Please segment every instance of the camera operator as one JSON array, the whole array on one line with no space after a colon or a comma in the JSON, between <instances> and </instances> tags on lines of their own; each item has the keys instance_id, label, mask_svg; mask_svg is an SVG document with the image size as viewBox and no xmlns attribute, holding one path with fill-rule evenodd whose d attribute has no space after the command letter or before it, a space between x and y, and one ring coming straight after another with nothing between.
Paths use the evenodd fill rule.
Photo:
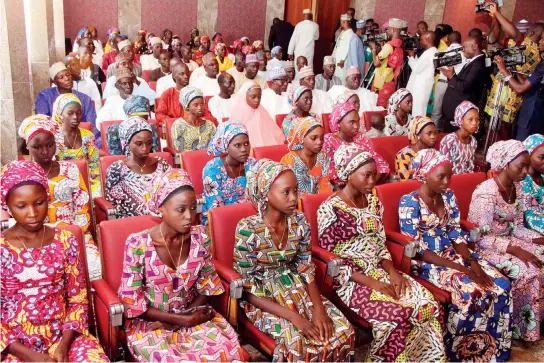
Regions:
<instances>
[{"instance_id":1,"label":"camera operator","mask_svg":"<svg viewBox=\"0 0 544 363\"><path fill-rule=\"evenodd\" d=\"M523 100L517 117L516 128L516 140L523 141L529 136L536 133L544 134L544 75L544 62L542 59L529 79L515 79L506 67L502 56L496 56L495 61L500 73L508 83L509 87L519 95L523 95ZM544 54L544 37L541 37L539 44L539 51Z\"/></svg>"},{"instance_id":2,"label":"camera operator","mask_svg":"<svg viewBox=\"0 0 544 363\"><path fill-rule=\"evenodd\" d=\"M400 73L404 60L404 53L402 47L401 31L404 25L402 20L395 18L390 18L387 24L387 34L389 41L384 45L378 54L377 45L373 42L369 42L369 46L372 50L373 63L376 68L374 74L373 89L378 91L378 98L377 105L386 108L390 97L395 92L398 74Z\"/></svg>"},{"instance_id":3,"label":"camera operator","mask_svg":"<svg viewBox=\"0 0 544 363\"><path fill-rule=\"evenodd\" d=\"M485 57L482 50L482 38L478 37L469 37L463 43L463 52L467 61L461 71L457 74L453 67L440 68L441 73L447 78L448 86L443 99L442 110L442 123L444 132L453 132L456 128L449 123L454 120L454 114L457 107L461 102L467 100L475 104L478 104L485 85L488 81L490 73L486 70Z\"/></svg>"},{"instance_id":4,"label":"camera operator","mask_svg":"<svg viewBox=\"0 0 544 363\"><path fill-rule=\"evenodd\" d=\"M412 71L406 88L411 92L413 99L412 116L426 116L429 101L434 84L434 76L435 70L433 64L433 58L438 51L435 45L435 32L425 32L420 36L419 41L420 46L425 50L419 58L414 59L415 50L408 50L408 63Z\"/></svg>"},{"instance_id":5,"label":"camera operator","mask_svg":"<svg viewBox=\"0 0 544 363\"><path fill-rule=\"evenodd\" d=\"M523 36L514 25L498 10L497 4L492 1L488 1L483 5L487 8L486 12L490 15L492 22L487 39L488 45L494 46L497 44L502 44L506 46L508 40L510 39L514 40L517 45L521 43Z\"/></svg>"}]
</instances>

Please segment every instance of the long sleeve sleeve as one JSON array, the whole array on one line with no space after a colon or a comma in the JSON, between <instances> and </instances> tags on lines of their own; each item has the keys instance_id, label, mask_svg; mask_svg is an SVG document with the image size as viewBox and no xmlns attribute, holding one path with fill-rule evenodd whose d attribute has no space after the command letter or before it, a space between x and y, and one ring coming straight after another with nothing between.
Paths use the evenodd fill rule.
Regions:
<instances>
[{"instance_id":1,"label":"long sleeve sleeve","mask_svg":"<svg viewBox=\"0 0 544 363\"><path fill-rule=\"evenodd\" d=\"M288 50L288 55L294 55L294 50L296 46L297 39L299 35L299 27L297 26L295 26L295 28L289 43Z\"/></svg>"},{"instance_id":2,"label":"long sleeve sleeve","mask_svg":"<svg viewBox=\"0 0 544 363\"><path fill-rule=\"evenodd\" d=\"M163 93L160 97L160 100L159 104L156 108L156 115L155 117L159 124L166 124L166 121L169 117L168 109L169 103L169 97L170 93L166 94L167 93Z\"/></svg>"},{"instance_id":3,"label":"long sleeve sleeve","mask_svg":"<svg viewBox=\"0 0 544 363\"><path fill-rule=\"evenodd\" d=\"M315 267L312 261L311 255L312 253L312 245L310 232L311 230L309 225L303 213L299 213L295 216L291 218L298 218L298 227L297 236L300 235L300 240L298 244L297 251L296 270L306 284L312 283L315 279Z\"/></svg>"},{"instance_id":4,"label":"long sleeve sleeve","mask_svg":"<svg viewBox=\"0 0 544 363\"><path fill-rule=\"evenodd\" d=\"M211 209L225 205L223 198L221 197L222 193L222 187L223 181L221 177L223 174L218 165L222 161L218 158L216 158L207 163L203 171L203 189L204 203L202 213L202 221L203 225L208 225L208 214Z\"/></svg>"},{"instance_id":5,"label":"long sleeve sleeve","mask_svg":"<svg viewBox=\"0 0 544 363\"><path fill-rule=\"evenodd\" d=\"M222 282L212 262L212 256L210 252L211 241L207 234L204 226L197 226L195 229L196 237L200 239L200 246L205 252L203 258L203 265L201 269L197 280L195 284L197 290L201 295L210 296L215 296L220 295L225 292Z\"/></svg>"},{"instance_id":6,"label":"long sleeve sleeve","mask_svg":"<svg viewBox=\"0 0 544 363\"><path fill-rule=\"evenodd\" d=\"M462 72L459 75L455 74L452 78L448 80L448 87L452 87L462 93L470 93L471 89L475 87L477 82L480 78L479 73L486 70L480 66L478 60L475 60L473 65L466 72Z\"/></svg>"},{"instance_id":7,"label":"long sleeve sleeve","mask_svg":"<svg viewBox=\"0 0 544 363\"><path fill-rule=\"evenodd\" d=\"M451 242L456 244L467 243L467 241L464 237L460 224L460 213L457 201L453 191L449 190L446 195L447 203L449 203L449 208L450 210L448 222L446 228L446 233L448 237Z\"/></svg>"},{"instance_id":8,"label":"long sleeve sleeve","mask_svg":"<svg viewBox=\"0 0 544 363\"><path fill-rule=\"evenodd\" d=\"M115 120L112 108L113 106L113 99L110 100L106 99L104 106L101 108L97 116L96 121L96 127L100 129L100 124L102 121Z\"/></svg>"},{"instance_id":9,"label":"long sleeve sleeve","mask_svg":"<svg viewBox=\"0 0 544 363\"><path fill-rule=\"evenodd\" d=\"M35 113L37 114L41 114L49 116L52 116L52 104L48 98L46 94L47 89L40 91L36 98L35 103Z\"/></svg>"},{"instance_id":10,"label":"long sleeve sleeve","mask_svg":"<svg viewBox=\"0 0 544 363\"><path fill-rule=\"evenodd\" d=\"M253 294L259 297L265 297L266 295L265 291L256 280L253 276L258 274L256 267L257 252L254 250L257 242L254 228L250 224L246 219L242 219L238 224L236 228L235 240L233 269L240 275L243 281L244 289Z\"/></svg>"},{"instance_id":11,"label":"long sleeve sleeve","mask_svg":"<svg viewBox=\"0 0 544 363\"><path fill-rule=\"evenodd\" d=\"M144 291L145 279L144 270L145 272L144 257L145 249L144 240L149 235L135 234L131 234L128 238L125 244L123 266L120 286L117 294L123 303L125 309L124 314L126 318L134 318L139 316L145 312L148 308L148 304Z\"/></svg>"},{"instance_id":12,"label":"long sleeve sleeve","mask_svg":"<svg viewBox=\"0 0 544 363\"><path fill-rule=\"evenodd\" d=\"M402 197L399 204L399 221L401 233L411 238L417 242L417 254L423 254L428 248L419 229L419 223L421 218L420 211L420 206L418 200L412 195L409 194Z\"/></svg>"}]
</instances>

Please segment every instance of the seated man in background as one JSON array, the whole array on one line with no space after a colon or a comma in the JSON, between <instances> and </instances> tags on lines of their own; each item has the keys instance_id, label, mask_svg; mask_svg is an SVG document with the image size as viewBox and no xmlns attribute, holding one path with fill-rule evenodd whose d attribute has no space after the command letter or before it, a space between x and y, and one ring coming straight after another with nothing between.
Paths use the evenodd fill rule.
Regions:
<instances>
[{"instance_id":1,"label":"seated man in background","mask_svg":"<svg viewBox=\"0 0 544 363\"><path fill-rule=\"evenodd\" d=\"M122 40L118 45L119 49L119 53L125 53L129 55L132 60L133 65L132 68L133 73L138 77L142 77L142 68L136 60L136 54L134 51L134 47L132 43L128 40ZM108 78L115 75L115 63L113 63L108 66L106 77Z\"/></svg>"},{"instance_id":2,"label":"seated man in background","mask_svg":"<svg viewBox=\"0 0 544 363\"><path fill-rule=\"evenodd\" d=\"M325 56L323 64L323 74L320 74L315 77L315 88L326 92L330 90L333 86L338 85L342 85L341 81L338 77L334 76L335 68L335 61L334 57L330 56Z\"/></svg>"},{"instance_id":3,"label":"seated man in background","mask_svg":"<svg viewBox=\"0 0 544 363\"><path fill-rule=\"evenodd\" d=\"M199 66L196 62L192 60L192 55L190 47L187 45L183 45L185 46L182 46L180 51L182 60L188 67L190 72L194 72Z\"/></svg>"},{"instance_id":4,"label":"seated man in background","mask_svg":"<svg viewBox=\"0 0 544 363\"><path fill-rule=\"evenodd\" d=\"M235 83L239 83L240 82L245 71L245 58L243 54L239 52L235 54L235 58L234 67L230 68L225 72L233 76Z\"/></svg>"},{"instance_id":5,"label":"seated man in background","mask_svg":"<svg viewBox=\"0 0 544 363\"><path fill-rule=\"evenodd\" d=\"M157 97L161 97L164 92L168 89L177 86L172 73L169 74L163 77L159 78L156 85L156 89ZM175 58L170 59L169 64L171 70L173 73L174 66L180 63L187 64L177 57L173 57ZM189 70L188 77L189 77L190 72ZM188 81L189 83L189 78Z\"/></svg>"},{"instance_id":6,"label":"seated man in background","mask_svg":"<svg viewBox=\"0 0 544 363\"><path fill-rule=\"evenodd\" d=\"M240 82L236 81L235 92L239 92L238 91L246 81L252 80L260 86L262 90L268 88L266 80L262 77L257 74L259 69L259 62L255 54L248 54L245 59L245 72L240 78Z\"/></svg>"},{"instance_id":7,"label":"seated man in background","mask_svg":"<svg viewBox=\"0 0 544 363\"><path fill-rule=\"evenodd\" d=\"M95 51L95 47L92 42L88 41L88 45L81 45L78 50L78 54L77 56L80 60L80 65L81 73L82 77L90 78L94 81L97 86L100 93L102 96L102 89L101 85L107 81L107 79L99 64L93 61L93 52Z\"/></svg>"},{"instance_id":8,"label":"seated man in background","mask_svg":"<svg viewBox=\"0 0 544 363\"><path fill-rule=\"evenodd\" d=\"M286 93L288 84L287 81L287 76L283 67L270 68L269 73L271 80L270 88L266 89L262 91L261 104L272 118L275 119L276 115L281 114L288 114L291 110L290 106L289 106Z\"/></svg>"},{"instance_id":9,"label":"seated man in background","mask_svg":"<svg viewBox=\"0 0 544 363\"><path fill-rule=\"evenodd\" d=\"M219 123L223 122L223 119L226 118L230 119L232 108L233 97L231 96L234 94L235 86L235 81L232 75L228 73L222 73L218 75L217 81L219 86L220 92L209 100L208 106L209 110L212 115L217 121Z\"/></svg>"},{"instance_id":10,"label":"seated man in background","mask_svg":"<svg viewBox=\"0 0 544 363\"><path fill-rule=\"evenodd\" d=\"M312 95L313 99L312 104L310 111L319 115L326 113L330 113L332 110L332 102L330 98L326 92L315 88L315 76L312 68L308 66L302 68L299 73L300 80L299 81L300 85L308 88L312 91Z\"/></svg>"},{"instance_id":11,"label":"seated man in background","mask_svg":"<svg viewBox=\"0 0 544 363\"><path fill-rule=\"evenodd\" d=\"M117 92L116 94L112 94L107 98L96 119L96 127L99 128L100 123L103 121L120 120L124 120L126 115L123 107L126 99L133 94L134 88L134 79L135 77L131 69L124 67L120 67L116 70L115 81L115 87Z\"/></svg>"},{"instance_id":12,"label":"seated man in background","mask_svg":"<svg viewBox=\"0 0 544 363\"><path fill-rule=\"evenodd\" d=\"M175 81L175 86L167 89L162 93L158 107L156 109L156 119L161 125L166 122L167 119L171 118L176 119L182 117L184 113L179 100L181 90L189 84L189 68L184 62L177 62L172 67L172 76Z\"/></svg>"},{"instance_id":13,"label":"seated man in background","mask_svg":"<svg viewBox=\"0 0 544 363\"><path fill-rule=\"evenodd\" d=\"M98 88L96 84L92 79L81 76L80 60L74 56L65 56L64 63L68 70L69 70L73 80L73 84L72 89L83 93L90 97L94 104L97 114L100 109L102 105L101 98Z\"/></svg>"},{"instance_id":14,"label":"seated man in background","mask_svg":"<svg viewBox=\"0 0 544 363\"><path fill-rule=\"evenodd\" d=\"M153 37L150 42L152 49L152 53L150 54L142 55L140 60L142 66L142 70L152 70L156 69L160 67L159 59L160 53L163 48L162 46L162 42L161 38L157 37Z\"/></svg>"},{"instance_id":15,"label":"seated man in background","mask_svg":"<svg viewBox=\"0 0 544 363\"><path fill-rule=\"evenodd\" d=\"M170 66L171 53L164 49L162 49L160 53L159 59L160 67L152 71L149 78L150 81L155 82L159 79L170 74L171 73Z\"/></svg>"},{"instance_id":16,"label":"seated man in background","mask_svg":"<svg viewBox=\"0 0 544 363\"><path fill-rule=\"evenodd\" d=\"M296 60L296 72L295 79L293 80L298 81L299 79L299 73L303 67L309 66L308 65L308 61L306 57L304 56L298 56Z\"/></svg>"},{"instance_id":17,"label":"seated man in background","mask_svg":"<svg viewBox=\"0 0 544 363\"><path fill-rule=\"evenodd\" d=\"M377 111L383 109L377 105L377 101L378 95L375 93L363 88L360 88L361 80L362 76L358 67L352 67L346 70L346 86L339 85L333 86L327 93L334 104L336 103L340 96L344 94L348 90L355 91L359 99L360 103L359 114L362 115L362 112L369 111Z\"/></svg>"},{"instance_id":18,"label":"seated man in background","mask_svg":"<svg viewBox=\"0 0 544 363\"><path fill-rule=\"evenodd\" d=\"M218 62L214 53L208 52L202 59L204 71L204 74L197 78L192 78L190 81L190 86L198 88L204 93L204 97L209 96L214 96L220 93L220 89L217 80L218 75L219 71L219 67Z\"/></svg>"}]
</instances>

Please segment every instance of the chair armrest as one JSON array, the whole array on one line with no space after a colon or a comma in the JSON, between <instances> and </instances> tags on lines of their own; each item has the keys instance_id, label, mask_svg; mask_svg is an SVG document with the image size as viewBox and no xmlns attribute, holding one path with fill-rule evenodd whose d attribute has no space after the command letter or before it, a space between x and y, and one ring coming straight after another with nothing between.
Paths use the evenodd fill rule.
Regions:
<instances>
[{"instance_id":1,"label":"chair armrest","mask_svg":"<svg viewBox=\"0 0 544 363\"><path fill-rule=\"evenodd\" d=\"M385 244L390 254L393 261L394 267L398 270L410 276L410 262L411 258L406 256L405 255L405 246L391 241L386 241Z\"/></svg>"},{"instance_id":2,"label":"chair armrest","mask_svg":"<svg viewBox=\"0 0 544 363\"><path fill-rule=\"evenodd\" d=\"M167 146L163 148L163 151L166 152L170 153L174 159L174 164L176 165L180 165L181 167L181 153L176 149L172 147Z\"/></svg>"},{"instance_id":3,"label":"chair armrest","mask_svg":"<svg viewBox=\"0 0 544 363\"><path fill-rule=\"evenodd\" d=\"M243 289L243 282L239 274L232 270L232 268L228 266L224 263L216 259L212 259L214 265L217 272L221 279L222 279L229 283L229 296L235 299L239 299L242 297Z\"/></svg>"},{"instance_id":4,"label":"chair armrest","mask_svg":"<svg viewBox=\"0 0 544 363\"><path fill-rule=\"evenodd\" d=\"M107 283L102 279L91 281L96 319L99 340L107 355L111 361L123 360L123 351L120 342L120 330L123 320L124 307L120 299Z\"/></svg>"},{"instance_id":5,"label":"chair armrest","mask_svg":"<svg viewBox=\"0 0 544 363\"><path fill-rule=\"evenodd\" d=\"M411 258L415 257L416 253L416 249L417 243L413 239L398 232L391 231L386 229L386 238L391 241L405 246L404 249L404 256Z\"/></svg>"},{"instance_id":6,"label":"chair armrest","mask_svg":"<svg viewBox=\"0 0 544 363\"><path fill-rule=\"evenodd\" d=\"M91 281L92 288L97 298L101 300L105 305L110 307L110 323L114 326L121 326L123 317L124 307L119 297L118 296L103 279L100 279Z\"/></svg>"},{"instance_id":7,"label":"chair armrest","mask_svg":"<svg viewBox=\"0 0 544 363\"><path fill-rule=\"evenodd\" d=\"M467 231L478 228L478 225L467 220L460 220L460 224L461 228Z\"/></svg>"},{"instance_id":8,"label":"chair armrest","mask_svg":"<svg viewBox=\"0 0 544 363\"><path fill-rule=\"evenodd\" d=\"M338 275L340 267L342 263L341 259L336 255L320 247L316 246L312 246L312 256L326 263L327 267L327 275L334 278Z\"/></svg>"},{"instance_id":9,"label":"chair armrest","mask_svg":"<svg viewBox=\"0 0 544 363\"><path fill-rule=\"evenodd\" d=\"M105 151L106 150L99 149L99 157L108 156L110 156L109 152Z\"/></svg>"},{"instance_id":10,"label":"chair armrest","mask_svg":"<svg viewBox=\"0 0 544 363\"><path fill-rule=\"evenodd\" d=\"M474 160L474 172L487 172L488 168L489 167L487 162L479 160Z\"/></svg>"},{"instance_id":11,"label":"chair armrest","mask_svg":"<svg viewBox=\"0 0 544 363\"><path fill-rule=\"evenodd\" d=\"M95 198L94 199L94 203L96 207L97 208L103 213L107 216L107 220L116 219L117 217L115 207L108 201L103 197L97 197Z\"/></svg>"}]
</instances>

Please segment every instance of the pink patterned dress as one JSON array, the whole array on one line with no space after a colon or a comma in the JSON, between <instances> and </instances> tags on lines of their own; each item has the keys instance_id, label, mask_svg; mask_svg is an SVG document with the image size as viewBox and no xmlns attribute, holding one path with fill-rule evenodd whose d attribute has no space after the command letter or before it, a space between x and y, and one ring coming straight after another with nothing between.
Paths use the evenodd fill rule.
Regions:
<instances>
[{"instance_id":1,"label":"pink patterned dress","mask_svg":"<svg viewBox=\"0 0 544 363\"><path fill-rule=\"evenodd\" d=\"M334 161L334 155L337 149L343 144L350 144L341 139L334 133L325 134L323 149L323 153L324 151L330 159L329 170L329 176L330 182L334 185L338 185L340 182L337 175L336 167ZM358 133L354 138L353 143L358 145L371 154L377 165L378 172L384 174L389 174L390 170L388 163L373 149L368 139L362 133Z\"/></svg>"},{"instance_id":2,"label":"pink patterned dress","mask_svg":"<svg viewBox=\"0 0 544 363\"><path fill-rule=\"evenodd\" d=\"M512 322L512 338L530 341L540 340L540 324L544 317L544 271L540 270L531 264L527 266L524 262L506 252L508 246L518 246L536 255L544 263L544 246L533 244L531 239L541 237L541 235L525 227L523 223L523 213L519 199L522 195L521 185L516 183L516 194L519 198L512 204L506 203L500 194L498 186L494 179L489 179L479 185L473 194L470 206L468 220L482 227L488 226L491 231L478 241L476 247L478 253L512 281L512 288L514 312Z\"/></svg>"},{"instance_id":3,"label":"pink patterned dress","mask_svg":"<svg viewBox=\"0 0 544 363\"><path fill-rule=\"evenodd\" d=\"M471 141L468 145L461 142L456 133L450 133L441 140L440 147L440 153L448 159L453 165L452 170L454 174L472 173L474 170L474 158L477 147L477 142L475 138L471 136Z\"/></svg>"},{"instance_id":4,"label":"pink patterned dress","mask_svg":"<svg viewBox=\"0 0 544 363\"><path fill-rule=\"evenodd\" d=\"M128 348L138 361L174 362L185 361L202 361L225 362L240 361L244 355L236 333L230 324L216 312L213 319L205 323L192 327L176 327L172 330L166 329L147 330L152 323L139 317L150 307L176 314L191 313L200 307L189 307L198 294L213 296L222 294L224 290L222 283L213 266L209 249L211 243L203 226L193 226L191 230L191 245L188 259L174 270L160 260L148 231L130 235L126 242L122 279L118 294L125 305L125 327Z\"/></svg>"}]
</instances>

